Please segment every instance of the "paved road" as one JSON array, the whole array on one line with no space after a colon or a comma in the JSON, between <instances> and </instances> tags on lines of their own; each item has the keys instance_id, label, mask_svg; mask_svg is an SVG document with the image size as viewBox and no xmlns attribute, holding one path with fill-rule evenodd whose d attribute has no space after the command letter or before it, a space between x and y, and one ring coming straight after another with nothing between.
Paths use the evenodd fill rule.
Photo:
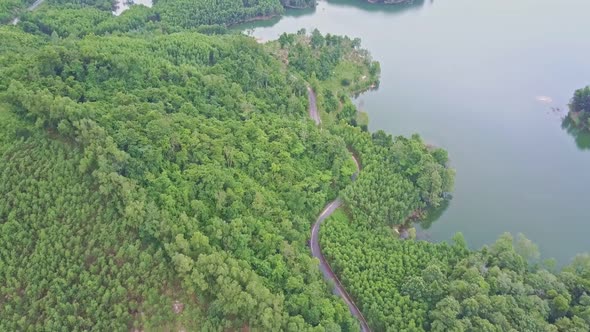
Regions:
<instances>
[{"instance_id":1,"label":"paved road","mask_svg":"<svg viewBox=\"0 0 590 332\"><path fill-rule=\"evenodd\" d=\"M312 228L310 244L312 255L318 259L320 263L319 267L325 279L334 284L334 293L342 298L347 305L352 315L358 319L361 326L361 331L366 332L371 331L364 317L331 268L321 251L319 240L319 229L324 220L332 214L336 209L342 205L342 201L338 198L327 205L318 217ZM312 89L308 86L309 111L309 115L318 126L321 122L317 109L315 94ZM357 167L357 171L353 177L355 180L360 170L359 164L354 155L352 157Z\"/></svg>"},{"instance_id":2,"label":"paved road","mask_svg":"<svg viewBox=\"0 0 590 332\"><path fill-rule=\"evenodd\" d=\"M308 91L309 111L309 115L311 119L315 121L316 125L319 125L321 122L321 120L317 109L316 98L314 91L308 85L307 89Z\"/></svg>"}]
</instances>

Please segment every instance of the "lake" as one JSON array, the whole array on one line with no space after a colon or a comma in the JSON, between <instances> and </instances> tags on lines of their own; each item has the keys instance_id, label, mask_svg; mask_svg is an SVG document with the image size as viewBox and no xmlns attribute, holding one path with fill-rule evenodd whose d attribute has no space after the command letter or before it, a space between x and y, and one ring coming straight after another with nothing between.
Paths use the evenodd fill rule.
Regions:
<instances>
[{"instance_id":1,"label":"lake","mask_svg":"<svg viewBox=\"0 0 590 332\"><path fill-rule=\"evenodd\" d=\"M394 135L420 134L426 142L443 147L449 151L452 165L457 171L454 197L450 204L424 232L435 241L449 240L455 232L462 232L472 248L492 243L502 232L522 233L539 245L543 258L556 258L560 264L566 263L577 253L590 251L590 139L561 124L573 91L590 83L590 40L587 34L590 29L590 0L474 0L419 1L403 6L372 5L358 0L320 1L315 10L289 11L285 17L239 26L244 31L262 39L276 39L282 33L317 28L322 32L362 38L363 44L382 65L381 85L378 90L361 95L356 101L360 108L370 114L370 130L383 130Z\"/></svg>"}]
</instances>

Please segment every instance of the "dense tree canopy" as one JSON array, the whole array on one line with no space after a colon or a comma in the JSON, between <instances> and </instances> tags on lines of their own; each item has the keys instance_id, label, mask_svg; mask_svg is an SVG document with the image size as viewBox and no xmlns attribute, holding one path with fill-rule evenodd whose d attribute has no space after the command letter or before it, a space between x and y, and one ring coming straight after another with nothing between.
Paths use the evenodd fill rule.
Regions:
<instances>
[{"instance_id":1,"label":"dense tree canopy","mask_svg":"<svg viewBox=\"0 0 590 332\"><path fill-rule=\"evenodd\" d=\"M325 253L347 289L357 301L371 327L378 331L587 331L590 327L590 255L580 255L560 273L555 273L534 262L538 255L535 246L521 234L516 240L509 234L503 235L495 244L477 251L469 251L462 236L458 233L451 246L445 243L435 244L422 241L399 240L394 237L390 228L378 227L369 227L358 218L352 223L342 210L328 220L320 234Z\"/></svg>"},{"instance_id":2,"label":"dense tree canopy","mask_svg":"<svg viewBox=\"0 0 590 332\"><path fill-rule=\"evenodd\" d=\"M0 24L6 23L13 19L17 15L34 2L34 0L0 0Z\"/></svg>"},{"instance_id":3,"label":"dense tree canopy","mask_svg":"<svg viewBox=\"0 0 590 332\"><path fill-rule=\"evenodd\" d=\"M153 22L162 22L157 27L169 31L178 31L186 29L206 29L213 26L217 31L222 26L228 26L256 19L261 19L284 14L285 7L294 8L315 7L315 1L305 0L267 0L245 1L229 0L217 1L201 0L195 1L173 0L155 0L152 8L141 6L132 6L130 10L135 13L123 13L124 19L117 19L111 14L117 5L117 1L111 0L46 0L46 4L40 9L33 13L22 11L34 0L0 0L0 23L6 22L17 16L24 16L22 24L27 32L34 32L39 31L50 35L55 30L60 37L66 37L73 34L82 36L92 32L96 34L112 33L113 31L154 30Z\"/></svg>"},{"instance_id":4,"label":"dense tree canopy","mask_svg":"<svg viewBox=\"0 0 590 332\"><path fill-rule=\"evenodd\" d=\"M67 330L83 329L122 330L140 320L142 313L148 316L145 326L173 326L176 319L169 308L175 298L185 300L171 288L169 294L164 293L165 284L172 280L162 249L141 241L137 235L137 228L130 225L129 218L119 211L116 199L97 190L98 182L89 174L79 173L78 168L82 154L79 148L43 137L36 130L18 121L4 109L0 108L1 129L0 150L1 155L0 188L3 198L0 202L0 279L1 309L0 330L11 331L32 329Z\"/></svg>"},{"instance_id":5,"label":"dense tree canopy","mask_svg":"<svg viewBox=\"0 0 590 332\"><path fill-rule=\"evenodd\" d=\"M297 34L290 34L284 33L278 38L277 42L271 43L269 49L279 58L292 69L307 77L315 77L321 81L327 81L331 79L339 80L339 84L343 79L358 80L364 75L369 76L362 79L365 84L371 84L378 80L380 72L379 63L372 60L368 51L360 47L360 38L352 39L346 36L339 36L330 34L322 35L319 30L315 29L308 35L305 29L301 29ZM345 77L339 77L347 74L351 76ZM348 89L348 93L355 90ZM363 89L360 85L357 89ZM342 71L350 71L347 73Z\"/></svg>"},{"instance_id":6,"label":"dense tree canopy","mask_svg":"<svg viewBox=\"0 0 590 332\"><path fill-rule=\"evenodd\" d=\"M572 110L575 112L590 112L590 86L580 89L576 90L574 94L574 96L572 100Z\"/></svg>"},{"instance_id":7,"label":"dense tree canopy","mask_svg":"<svg viewBox=\"0 0 590 332\"><path fill-rule=\"evenodd\" d=\"M154 0L154 11L161 15L163 21L170 26L176 26L184 28L191 28L203 25L232 25L253 20L262 19L266 19L275 16L281 15L285 12L285 8L298 8L315 7L315 0L200 0L196 1L192 0Z\"/></svg>"},{"instance_id":8,"label":"dense tree canopy","mask_svg":"<svg viewBox=\"0 0 590 332\"><path fill-rule=\"evenodd\" d=\"M204 329L247 325L267 329L305 330L313 327L348 330L358 328L343 303L330 294L306 248L310 222L326 201L347 185L354 170L343 140L327 131L320 131L306 116L306 88L281 69L280 64L251 39L241 36L212 37L191 33L148 38L90 36L80 40L56 40L33 51L9 50L3 55L13 63L1 69L4 80L0 86L5 107L31 126L30 130L78 147L73 169L97 184L88 184L117 204L109 204L125 221L109 218L105 221L134 229L138 240L155 244L174 269L171 279L181 282L184 290L196 296L197 302L208 303L207 319L198 323ZM26 318L20 323L30 327L38 321ZM165 294L169 289L157 289L154 296ZM121 241L114 235L128 232L112 232L113 241ZM152 324L141 319L136 325Z\"/></svg>"},{"instance_id":9,"label":"dense tree canopy","mask_svg":"<svg viewBox=\"0 0 590 332\"><path fill-rule=\"evenodd\" d=\"M580 89L576 90L570 104L570 110L569 117L574 123L578 127L584 128L586 129L590 128L590 86Z\"/></svg>"},{"instance_id":10,"label":"dense tree canopy","mask_svg":"<svg viewBox=\"0 0 590 332\"><path fill-rule=\"evenodd\" d=\"M443 200L443 193L451 191L454 179L454 171L447 167L448 158L445 150L426 147L418 135L414 135L410 138L400 137L393 138L382 131L377 132L370 135L357 128L344 125L333 127L334 132L345 139L346 143L358 157L363 170L354 184L344 189L341 194L355 219L359 219L377 225L397 225L404 224L409 216L418 210L439 206Z\"/></svg>"},{"instance_id":11,"label":"dense tree canopy","mask_svg":"<svg viewBox=\"0 0 590 332\"><path fill-rule=\"evenodd\" d=\"M103 11L110 11L114 9L116 1L114 0L46 0L49 5L71 8L82 8L89 7L96 8Z\"/></svg>"},{"instance_id":12,"label":"dense tree canopy","mask_svg":"<svg viewBox=\"0 0 590 332\"><path fill-rule=\"evenodd\" d=\"M326 203L340 195L345 205L320 231L323 251L375 331L587 331L590 323L590 257L581 255L559 273L539 265L531 241L506 235L495 244L478 251L469 251L460 235L451 245L398 240L392 226L404 225L415 212L440 205L454 182L446 151L426 146L418 135L408 138L368 132L348 95L376 86L381 68L360 45L360 40L314 32L282 35L278 41L260 45L251 38L229 33L225 26L256 18L280 14L286 8L313 5L310 1L157 1L152 9L136 5L118 17L111 15L112 0L50 0L41 11L22 14L18 27L0 27L0 185L0 291L0 330L167 330L356 331L360 328L343 302L330 291L307 247L311 224ZM320 127L307 118L308 86L315 92L324 121ZM28 3L0 2L0 21L11 17ZM574 110L584 110L584 90L574 97ZM351 152L362 165L358 176Z\"/></svg>"},{"instance_id":13,"label":"dense tree canopy","mask_svg":"<svg viewBox=\"0 0 590 332\"><path fill-rule=\"evenodd\" d=\"M228 25L239 23L260 17L266 17L284 14L284 9L279 0L241 1L243 0L225 0L221 1L201 0L197 1L187 0L156 0L154 6L154 10L158 11L161 15L162 19L173 25L180 26L186 28L195 27L201 25L223 24Z\"/></svg>"}]
</instances>

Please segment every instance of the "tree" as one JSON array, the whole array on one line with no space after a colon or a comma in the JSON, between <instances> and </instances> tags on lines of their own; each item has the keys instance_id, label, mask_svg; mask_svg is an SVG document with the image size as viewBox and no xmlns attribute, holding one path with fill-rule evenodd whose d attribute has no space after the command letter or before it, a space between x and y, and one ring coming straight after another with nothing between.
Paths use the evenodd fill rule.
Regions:
<instances>
[{"instance_id":1,"label":"tree","mask_svg":"<svg viewBox=\"0 0 590 332\"><path fill-rule=\"evenodd\" d=\"M290 34L284 33L279 36L278 40L282 50L285 46L286 46L291 44L294 40L294 36Z\"/></svg>"},{"instance_id":2,"label":"tree","mask_svg":"<svg viewBox=\"0 0 590 332\"><path fill-rule=\"evenodd\" d=\"M590 112L590 86L580 89L576 90L572 99L571 104L572 111L577 112Z\"/></svg>"},{"instance_id":3,"label":"tree","mask_svg":"<svg viewBox=\"0 0 590 332\"><path fill-rule=\"evenodd\" d=\"M314 29L311 34L311 44L312 48L317 49L323 46L325 41L324 37L323 36L319 31L318 29Z\"/></svg>"},{"instance_id":4,"label":"tree","mask_svg":"<svg viewBox=\"0 0 590 332\"><path fill-rule=\"evenodd\" d=\"M460 311L460 304L454 298L448 297L437 304L435 310L431 312L431 316L433 320L432 327L432 331L464 331L463 325L457 317Z\"/></svg>"}]
</instances>

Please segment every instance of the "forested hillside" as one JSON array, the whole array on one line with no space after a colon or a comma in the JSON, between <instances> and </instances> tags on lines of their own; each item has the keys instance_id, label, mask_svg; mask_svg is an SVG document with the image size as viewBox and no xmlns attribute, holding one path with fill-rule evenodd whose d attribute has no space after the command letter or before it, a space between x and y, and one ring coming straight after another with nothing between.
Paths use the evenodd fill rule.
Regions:
<instances>
[{"instance_id":1,"label":"forested hillside","mask_svg":"<svg viewBox=\"0 0 590 332\"><path fill-rule=\"evenodd\" d=\"M142 10L149 13L150 21L162 22L164 28L176 31L183 29L198 28L202 26L227 26L258 19L263 19L284 14L286 7L293 8L315 7L315 1L303 0L280 0L242 1L231 0L215 1L200 0L196 1L174 0L155 0L152 8L146 8ZM94 31L91 26L85 26L88 22L100 23L106 21L114 21L111 11L117 6L117 2L112 0L47 0L48 6L36 13L21 13L28 3L11 0L1 0L0 5L0 22L7 22L19 13L27 17L26 21L36 24L41 31L45 30L44 25L50 25L57 19L69 18L71 22L63 22L68 26L73 25L78 26L82 25L84 32ZM141 16L126 14L127 17L133 16L137 24ZM145 21L140 23L143 27ZM29 28L28 24L23 24ZM98 29L99 33L103 29Z\"/></svg>"},{"instance_id":2,"label":"forested hillside","mask_svg":"<svg viewBox=\"0 0 590 332\"><path fill-rule=\"evenodd\" d=\"M97 190L99 186L90 174L79 172L78 168L83 154L79 147L45 137L35 129L15 119L4 107L0 107L1 131L0 189L3 198L0 204L0 280L1 308L0 331L35 330L72 330L79 329L126 330L145 315L150 318L146 326L174 326L177 319L169 308L173 300L185 298L173 285L166 286L172 279L162 249L139 239L137 228L130 225L130 218L121 212L116 198Z\"/></svg>"},{"instance_id":3,"label":"forested hillside","mask_svg":"<svg viewBox=\"0 0 590 332\"><path fill-rule=\"evenodd\" d=\"M333 131L342 138L357 156L362 166L362 171L357 180L354 184L344 189L341 194L350 212L355 219L378 226L384 225L397 226L405 224L410 216L429 207L438 207L443 200L444 193L451 191L454 183L454 170L447 167L448 159L447 152L439 148L428 148L417 134L410 138L400 137L395 138L380 131L369 135L358 128L345 125L333 126Z\"/></svg>"},{"instance_id":4,"label":"forested hillside","mask_svg":"<svg viewBox=\"0 0 590 332\"><path fill-rule=\"evenodd\" d=\"M11 20L21 8L23 8L25 4L19 0L3 0L1 1L0 2L0 24L5 23Z\"/></svg>"},{"instance_id":5,"label":"forested hillside","mask_svg":"<svg viewBox=\"0 0 590 332\"><path fill-rule=\"evenodd\" d=\"M557 274L552 268L537 264L538 254L535 246L521 235L516 239L507 233L492 245L477 251L469 251L461 235L455 236L453 245L422 242L396 240L390 228L368 227L361 217L352 223L344 213L340 212L328 220L321 233L322 246L333 267L367 318L370 326L377 331L576 331L588 331L590 327L590 297L588 293L590 282L590 256L586 254L576 258L573 263Z\"/></svg>"},{"instance_id":6,"label":"forested hillside","mask_svg":"<svg viewBox=\"0 0 590 332\"><path fill-rule=\"evenodd\" d=\"M560 273L536 262L534 246L520 237L515 245L507 235L488 248L470 252L459 235L453 245L399 240L393 228L411 226L410 218L442 203L453 185L454 173L445 150L427 146L417 134L408 138L368 132L349 96L378 84L380 68L356 39L303 31L261 46L253 39L227 30L226 25L283 12L283 6L313 5L309 1L215 2L158 1L152 9L137 5L118 17L111 16L112 2L51 0L40 11L23 14L17 27L0 26L0 202L0 331L64 330L311 331L358 331L360 326L323 278L308 246L311 225L326 203L340 196L345 206L321 228L322 250L375 331L587 331L590 320L590 258L582 255ZM308 118L308 87L316 92L323 121L319 127ZM361 163L358 175L351 154Z\"/></svg>"},{"instance_id":7,"label":"forested hillside","mask_svg":"<svg viewBox=\"0 0 590 332\"><path fill-rule=\"evenodd\" d=\"M343 304L330 294L306 248L310 222L325 202L349 182L354 169L343 141L326 131L319 131L306 117L306 89L304 83L288 74L251 39L239 36L215 38L192 33L145 38L116 37L55 41L36 50L17 46L18 33L4 28L3 38L11 39L16 49L4 52L2 74L6 78L0 85L5 108L32 126L31 131L73 147L70 170L81 174L68 180L90 177L88 186L113 201L104 221L130 228L123 234L133 234L162 254L173 280L181 282L183 290L194 296L187 307L207 304L206 318L194 323L203 330L245 325L267 329L305 330L312 327L350 330L357 326ZM81 322L91 320L87 311L67 312L57 309L56 316L72 315L72 326L84 327ZM48 323L51 317L41 316L21 319L22 327ZM147 280L144 285L156 296L162 297L174 290L163 287L151 289ZM66 280L69 269L55 266L48 272ZM132 316L135 326L154 324L150 317ZM24 315L14 296L5 304ZM24 265L21 272L37 279L36 270ZM48 179L48 185L70 175L64 173ZM44 260L54 261L53 252L41 251ZM104 205L98 198L87 198L99 209ZM120 231L105 231L116 243ZM51 284L35 285L43 295ZM72 248L77 258L88 259L84 254ZM23 233L30 238L20 243L36 240L35 234ZM14 132L23 131L18 124L7 129ZM53 292L44 301L59 301ZM51 227L61 219L43 220ZM145 295L136 306L149 305ZM4 276L5 280L17 277L8 270ZM12 294L14 289L3 289L3 295ZM14 156L7 151L5 159L10 162ZM3 208L5 220L12 208ZM123 296L115 300L127 305ZM5 315L3 322L13 322ZM155 284L164 278L154 277Z\"/></svg>"},{"instance_id":8,"label":"forested hillside","mask_svg":"<svg viewBox=\"0 0 590 332\"><path fill-rule=\"evenodd\" d=\"M201 25L226 24L230 25L258 18L270 17L283 14L284 9L279 0L244 1L240 0L206 1L175 0L157 0L153 8L160 13L163 20L172 24L186 28L195 27Z\"/></svg>"}]
</instances>

